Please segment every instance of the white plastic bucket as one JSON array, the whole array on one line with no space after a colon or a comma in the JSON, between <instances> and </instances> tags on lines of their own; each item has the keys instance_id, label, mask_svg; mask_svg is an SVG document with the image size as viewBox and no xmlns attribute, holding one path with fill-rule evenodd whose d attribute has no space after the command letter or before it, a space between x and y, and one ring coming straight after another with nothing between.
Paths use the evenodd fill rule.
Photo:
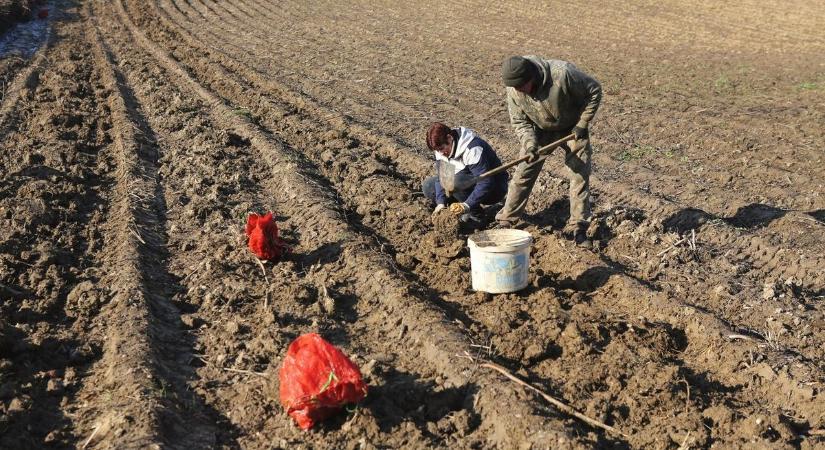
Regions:
<instances>
[{"instance_id":1,"label":"white plastic bucket","mask_svg":"<svg viewBox=\"0 0 825 450\"><path fill-rule=\"evenodd\" d=\"M499 229L479 232L474 234L467 239L470 250L472 287L476 291L492 293L506 293L520 290L527 286L529 273L529 255L532 242L532 238L528 232L515 229Z\"/></svg>"}]
</instances>

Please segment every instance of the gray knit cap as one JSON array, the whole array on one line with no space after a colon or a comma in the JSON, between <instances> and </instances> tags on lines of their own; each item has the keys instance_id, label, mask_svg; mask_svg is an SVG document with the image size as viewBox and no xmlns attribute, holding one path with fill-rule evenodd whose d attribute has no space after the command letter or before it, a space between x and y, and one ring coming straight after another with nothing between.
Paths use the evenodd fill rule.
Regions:
<instances>
[{"instance_id":1,"label":"gray knit cap","mask_svg":"<svg viewBox=\"0 0 825 450\"><path fill-rule=\"evenodd\" d=\"M528 81L535 78L537 70L534 64L527 59L521 56L512 56L504 61L502 68L502 79L505 86L513 87L517 87L522 85Z\"/></svg>"}]
</instances>

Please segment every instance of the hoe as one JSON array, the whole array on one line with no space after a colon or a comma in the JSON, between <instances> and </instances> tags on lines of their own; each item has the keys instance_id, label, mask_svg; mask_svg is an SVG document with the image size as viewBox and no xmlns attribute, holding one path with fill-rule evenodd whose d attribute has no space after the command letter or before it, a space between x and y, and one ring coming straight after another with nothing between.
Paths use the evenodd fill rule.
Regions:
<instances>
[{"instance_id":1,"label":"hoe","mask_svg":"<svg viewBox=\"0 0 825 450\"><path fill-rule=\"evenodd\" d=\"M482 179L497 174L529 159L529 155L508 163L486 172L476 177L461 178L457 179L454 167L451 163L444 161L439 161L439 180L442 186L449 196L454 191L465 189L473 185ZM554 149L568 141L575 139L575 135L571 134L540 148L537 152L542 155L538 160L544 160L551 154Z\"/></svg>"}]
</instances>

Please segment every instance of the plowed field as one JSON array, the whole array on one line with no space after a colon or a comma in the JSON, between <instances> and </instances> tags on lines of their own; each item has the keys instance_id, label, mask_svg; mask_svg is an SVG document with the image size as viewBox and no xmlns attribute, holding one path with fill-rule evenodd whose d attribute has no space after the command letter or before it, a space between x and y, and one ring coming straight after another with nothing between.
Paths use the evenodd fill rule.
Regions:
<instances>
[{"instance_id":1,"label":"plowed field","mask_svg":"<svg viewBox=\"0 0 825 450\"><path fill-rule=\"evenodd\" d=\"M0 53L3 94L0 115L0 448L682 448L825 448L825 71L825 5L820 2L609 1L579 2L359 2L246 0L54 0L40 26L14 27L9 14L2 42L37 50ZM472 291L465 228L458 244L437 239L420 183L433 170L424 135L432 120L474 128L508 161L518 155L500 84L500 61L516 53L570 60L602 82L606 95L591 131L594 148L594 248L578 247L558 232L569 214L561 155L551 157L532 194L526 220L534 241L529 285L517 294L487 295ZM359 364L371 390L363 403L305 433L297 428L278 403L278 367L291 340L306 332L319 332ZM273 210L291 252L282 261L260 265L246 247L246 214ZM568 415L531 391L480 364L491 360L570 407L619 431L605 431Z\"/></svg>"}]
</instances>

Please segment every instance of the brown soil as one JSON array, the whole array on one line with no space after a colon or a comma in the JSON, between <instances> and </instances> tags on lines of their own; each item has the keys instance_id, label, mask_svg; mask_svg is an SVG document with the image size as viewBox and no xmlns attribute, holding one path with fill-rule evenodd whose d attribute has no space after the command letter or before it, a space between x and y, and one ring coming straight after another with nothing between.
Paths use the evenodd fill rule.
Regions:
<instances>
[{"instance_id":1,"label":"brown soil","mask_svg":"<svg viewBox=\"0 0 825 450\"><path fill-rule=\"evenodd\" d=\"M7 79L0 118L0 448L154 448L817 448L825 446L825 307L825 205L822 158L825 76L821 63L823 6L801 0L774 6L752 1L728 7L717 2L595 3L544 6L464 1L426 6L385 1L370 5L317 2L166 0L136 1L55 2L53 31L30 60L1 59ZM588 231L594 249L580 248L557 232L569 215L562 164L553 156L536 185L525 220L534 240L529 287L515 294L489 295L471 291L468 233L447 210L435 217L419 191L433 164L420 136L433 119L475 128L508 160L517 154L498 82L499 61L514 52L570 59L603 81L606 96L593 129L595 219ZM363 404L307 432L300 431L279 406L277 368L292 338L316 331L346 352L362 370L371 390ZM291 252L281 261L260 266L246 248L243 230L248 213L272 210ZM490 359L577 410L624 432L614 435L569 417L536 395L477 364ZM455 11L474 11L473 21Z\"/></svg>"}]
</instances>

